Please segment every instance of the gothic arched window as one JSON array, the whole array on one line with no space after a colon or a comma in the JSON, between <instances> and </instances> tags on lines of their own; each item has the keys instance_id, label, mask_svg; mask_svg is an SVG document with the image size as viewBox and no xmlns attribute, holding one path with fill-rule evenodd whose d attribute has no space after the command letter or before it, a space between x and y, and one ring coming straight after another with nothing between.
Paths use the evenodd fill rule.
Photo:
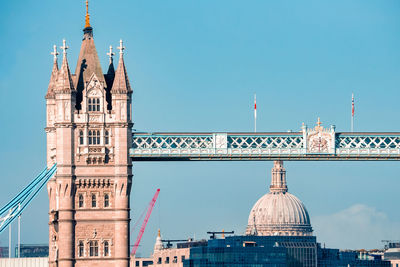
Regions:
<instances>
[{"instance_id":1,"label":"gothic arched window","mask_svg":"<svg viewBox=\"0 0 400 267\"><path fill-rule=\"evenodd\" d=\"M94 194L92 194L92 197L91 202L92 202L91 206L94 208L97 206L96 195Z\"/></svg>"},{"instance_id":2,"label":"gothic arched window","mask_svg":"<svg viewBox=\"0 0 400 267\"><path fill-rule=\"evenodd\" d=\"M105 144L108 145L109 143L109 131L106 130L105 133Z\"/></svg>"},{"instance_id":3,"label":"gothic arched window","mask_svg":"<svg viewBox=\"0 0 400 267\"><path fill-rule=\"evenodd\" d=\"M108 241L104 241L104 256L109 256L109 242Z\"/></svg>"},{"instance_id":4,"label":"gothic arched window","mask_svg":"<svg viewBox=\"0 0 400 267\"><path fill-rule=\"evenodd\" d=\"M96 256L98 256L98 241L93 241L93 240L89 242L90 250L89 249L89 254L91 257Z\"/></svg>"},{"instance_id":5,"label":"gothic arched window","mask_svg":"<svg viewBox=\"0 0 400 267\"><path fill-rule=\"evenodd\" d=\"M89 145L96 145L100 144L100 131L98 130L89 130L88 137Z\"/></svg>"},{"instance_id":6,"label":"gothic arched window","mask_svg":"<svg viewBox=\"0 0 400 267\"><path fill-rule=\"evenodd\" d=\"M98 129L96 132L96 144L100 144L100 132Z\"/></svg>"},{"instance_id":7,"label":"gothic arched window","mask_svg":"<svg viewBox=\"0 0 400 267\"><path fill-rule=\"evenodd\" d=\"M80 145L83 145L84 143L84 135L82 130L80 130L79 133L79 141Z\"/></svg>"},{"instance_id":8,"label":"gothic arched window","mask_svg":"<svg viewBox=\"0 0 400 267\"><path fill-rule=\"evenodd\" d=\"M89 145L93 144L93 132L90 130L88 134L88 140L89 142L88 141Z\"/></svg>"},{"instance_id":9,"label":"gothic arched window","mask_svg":"<svg viewBox=\"0 0 400 267\"><path fill-rule=\"evenodd\" d=\"M82 194L79 194L78 200L78 204L79 208L85 207L84 206L84 198Z\"/></svg>"},{"instance_id":10,"label":"gothic arched window","mask_svg":"<svg viewBox=\"0 0 400 267\"><path fill-rule=\"evenodd\" d=\"M104 207L109 207L109 196L110 195L106 194L104 196Z\"/></svg>"},{"instance_id":11,"label":"gothic arched window","mask_svg":"<svg viewBox=\"0 0 400 267\"><path fill-rule=\"evenodd\" d=\"M100 99L98 98L88 98L88 111L91 112L96 111L100 111Z\"/></svg>"},{"instance_id":12,"label":"gothic arched window","mask_svg":"<svg viewBox=\"0 0 400 267\"><path fill-rule=\"evenodd\" d=\"M79 241L78 248L78 257L83 257L84 255L84 245L83 241Z\"/></svg>"}]
</instances>

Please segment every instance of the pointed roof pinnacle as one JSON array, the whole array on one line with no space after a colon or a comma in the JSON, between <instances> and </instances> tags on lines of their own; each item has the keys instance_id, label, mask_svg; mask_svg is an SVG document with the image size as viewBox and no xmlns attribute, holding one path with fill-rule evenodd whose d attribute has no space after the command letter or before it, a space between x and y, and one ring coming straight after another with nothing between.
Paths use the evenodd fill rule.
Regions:
<instances>
[{"instance_id":1,"label":"pointed roof pinnacle","mask_svg":"<svg viewBox=\"0 0 400 267\"><path fill-rule=\"evenodd\" d=\"M66 46L66 41L67 40L63 39L63 44L60 48L62 51L63 49L63 62L65 57L66 59L67 52L66 52L68 48L70 47Z\"/></svg>"},{"instance_id":2,"label":"pointed roof pinnacle","mask_svg":"<svg viewBox=\"0 0 400 267\"><path fill-rule=\"evenodd\" d=\"M123 55L125 48L123 45L123 41L121 39L120 41L120 45L118 48L120 51L120 56L118 65L117 69L115 73L115 77L112 88L111 92L117 93L121 93L126 94L124 93L132 92L129 81L125 66L124 61Z\"/></svg>"},{"instance_id":3,"label":"pointed roof pinnacle","mask_svg":"<svg viewBox=\"0 0 400 267\"><path fill-rule=\"evenodd\" d=\"M50 98L54 98L54 89L56 85L59 68L58 67L58 63L57 61L58 57L57 57L59 54L57 50L57 46L55 44L53 47L53 51L49 54L53 55L53 67L50 79L47 93L45 97L46 99Z\"/></svg>"},{"instance_id":4,"label":"pointed roof pinnacle","mask_svg":"<svg viewBox=\"0 0 400 267\"><path fill-rule=\"evenodd\" d=\"M110 64L113 63L113 56L116 54L113 52L113 48L110 44L109 48L109 52L107 54L109 57L109 62Z\"/></svg>"},{"instance_id":5,"label":"pointed roof pinnacle","mask_svg":"<svg viewBox=\"0 0 400 267\"><path fill-rule=\"evenodd\" d=\"M70 71L67 59L67 54L66 50L69 48L66 44L66 40L64 38L63 40L63 45L60 47L63 51L63 59L62 64L60 70L58 74L56 90L58 91L65 92L69 92L74 91L74 88Z\"/></svg>"},{"instance_id":6,"label":"pointed roof pinnacle","mask_svg":"<svg viewBox=\"0 0 400 267\"><path fill-rule=\"evenodd\" d=\"M86 0L86 8L85 23L85 28L87 28L91 27L90 22L89 7L89 5L88 0Z\"/></svg>"},{"instance_id":7,"label":"pointed roof pinnacle","mask_svg":"<svg viewBox=\"0 0 400 267\"><path fill-rule=\"evenodd\" d=\"M49 53L54 56L54 63L57 63L57 58L59 57L57 57L59 54L57 50L57 46L55 44L53 47L53 52Z\"/></svg>"},{"instance_id":8,"label":"pointed roof pinnacle","mask_svg":"<svg viewBox=\"0 0 400 267\"><path fill-rule=\"evenodd\" d=\"M270 192L273 193L285 193L289 190L288 189L286 181L286 171L283 166L283 161L274 161L274 166L271 171L272 176L270 188Z\"/></svg>"},{"instance_id":9,"label":"pointed roof pinnacle","mask_svg":"<svg viewBox=\"0 0 400 267\"><path fill-rule=\"evenodd\" d=\"M120 42L120 46L116 48L121 51L119 52L120 54L120 58L122 58L124 53L123 50L124 52L125 48L123 45L123 42L121 38Z\"/></svg>"}]
</instances>

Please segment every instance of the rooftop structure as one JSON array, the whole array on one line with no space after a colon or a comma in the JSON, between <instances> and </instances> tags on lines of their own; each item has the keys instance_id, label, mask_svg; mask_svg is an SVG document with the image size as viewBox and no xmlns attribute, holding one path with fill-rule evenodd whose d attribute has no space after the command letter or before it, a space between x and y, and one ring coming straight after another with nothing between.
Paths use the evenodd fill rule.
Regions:
<instances>
[{"instance_id":1,"label":"rooftop structure","mask_svg":"<svg viewBox=\"0 0 400 267\"><path fill-rule=\"evenodd\" d=\"M270 188L270 192L261 197L255 204L251 210L248 220L248 225L246 231L246 235L273 236L312 236L312 229L310 219L307 211L303 203L295 196L289 193L286 180L286 171L283 166L283 161L275 161L271 172L272 176Z\"/></svg>"}]
</instances>

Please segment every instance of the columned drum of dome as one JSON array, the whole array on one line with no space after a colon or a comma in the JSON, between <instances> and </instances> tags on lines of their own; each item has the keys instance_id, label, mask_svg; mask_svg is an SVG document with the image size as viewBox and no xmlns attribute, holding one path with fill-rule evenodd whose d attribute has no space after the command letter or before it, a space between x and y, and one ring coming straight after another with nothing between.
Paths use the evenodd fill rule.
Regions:
<instances>
[{"instance_id":1,"label":"columned drum of dome","mask_svg":"<svg viewBox=\"0 0 400 267\"><path fill-rule=\"evenodd\" d=\"M286 172L281 161L275 161L272 171L272 178L270 188L270 192L266 194L257 201L251 210L248 221L248 225L246 231L246 235L271 236L312 236L312 229L310 219L307 211L303 203L295 196L289 193L286 182Z\"/></svg>"}]
</instances>

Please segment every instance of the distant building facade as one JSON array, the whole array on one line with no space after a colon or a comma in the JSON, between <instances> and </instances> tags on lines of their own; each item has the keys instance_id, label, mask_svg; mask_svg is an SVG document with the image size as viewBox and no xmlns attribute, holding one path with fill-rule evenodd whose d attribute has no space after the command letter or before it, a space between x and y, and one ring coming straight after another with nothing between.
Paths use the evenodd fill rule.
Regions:
<instances>
[{"instance_id":1,"label":"distant building facade","mask_svg":"<svg viewBox=\"0 0 400 267\"><path fill-rule=\"evenodd\" d=\"M392 267L400 267L400 241L396 241L398 242L389 242L385 249L383 259L384 257L384 260L390 261Z\"/></svg>"},{"instance_id":2,"label":"distant building facade","mask_svg":"<svg viewBox=\"0 0 400 267\"><path fill-rule=\"evenodd\" d=\"M49 255L49 246L47 245L35 245L21 244L19 250L17 245L16 247L15 245L15 254L17 258L18 256L18 249L20 252L20 258L25 258L44 257L48 257Z\"/></svg>"}]
</instances>

